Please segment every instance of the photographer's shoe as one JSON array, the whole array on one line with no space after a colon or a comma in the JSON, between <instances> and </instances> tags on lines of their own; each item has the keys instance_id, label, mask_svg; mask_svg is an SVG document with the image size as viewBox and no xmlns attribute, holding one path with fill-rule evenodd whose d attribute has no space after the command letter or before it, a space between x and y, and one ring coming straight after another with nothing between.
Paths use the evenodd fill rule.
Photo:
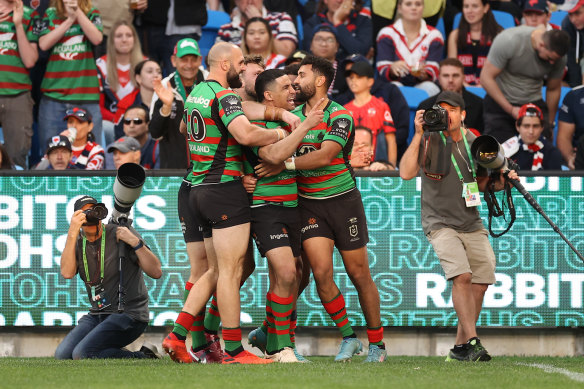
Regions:
<instances>
[{"instance_id":1,"label":"photographer's shoe","mask_svg":"<svg viewBox=\"0 0 584 389\"><path fill-rule=\"evenodd\" d=\"M192 363L191 357L187 350L186 345L184 340L178 339L172 332L162 341L162 346L165 351L170 357L174 361L178 363Z\"/></svg>"},{"instance_id":2,"label":"photographer's shoe","mask_svg":"<svg viewBox=\"0 0 584 389\"><path fill-rule=\"evenodd\" d=\"M339 352L335 358L335 362L349 362L354 354L359 354L362 350L362 344L360 340L356 338L344 338L341 343Z\"/></svg>"},{"instance_id":3,"label":"photographer's shoe","mask_svg":"<svg viewBox=\"0 0 584 389\"><path fill-rule=\"evenodd\" d=\"M156 345L153 344L149 342L145 342L142 346L139 351L146 355L147 358L156 359L161 359L162 357Z\"/></svg>"}]
</instances>

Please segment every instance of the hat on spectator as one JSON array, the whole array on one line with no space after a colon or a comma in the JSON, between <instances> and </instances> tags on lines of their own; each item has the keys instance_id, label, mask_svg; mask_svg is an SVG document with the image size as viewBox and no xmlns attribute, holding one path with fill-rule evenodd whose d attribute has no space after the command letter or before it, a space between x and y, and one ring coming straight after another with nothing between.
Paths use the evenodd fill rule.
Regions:
<instances>
[{"instance_id":1,"label":"hat on spectator","mask_svg":"<svg viewBox=\"0 0 584 389\"><path fill-rule=\"evenodd\" d=\"M80 210L82 207L88 204L92 204L94 205L98 204L97 200L94 198L90 196L86 195L84 195L75 202L74 207L74 211Z\"/></svg>"},{"instance_id":2,"label":"hat on spectator","mask_svg":"<svg viewBox=\"0 0 584 389\"><path fill-rule=\"evenodd\" d=\"M67 110L64 119L67 122L68 118L73 117L81 121L82 122L91 122L92 120L92 116L90 112L83 108L75 107Z\"/></svg>"},{"instance_id":3,"label":"hat on spectator","mask_svg":"<svg viewBox=\"0 0 584 389\"><path fill-rule=\"evenodd\" d=\"M307 51L301 50L297 50L291 55L286 59L285 64L286 66L294 62L299 62L303 60L309 53Z\"/></svg>"},{"instance_id":4,"label":"hat on spectator","mask_svg":"<svg viewBox=\"0 0 584 389\"><path fill-rule=\"evenodd\" d=\"M560 10L566 11L570 13L577 11L583 4L584 6L584 0L566 0L563 5L557 8Z\"/></svg>"},{"instance_id":5,"label":"hat on spectator","mask_svg":"<svg viewBox=\"0 0 584 389\"><path fill-rule=\"evenodd\" d=\"M125 153L132 151L136 151L141 149L140 144L134 137L124 136L107 146L107 152L110 153L117 149L122 152Z\"/></svg>"},{"instance_id":6,"label":"hat on spectator","mask_svg":"<svg viewBox=\"0 0 584 389\"><path fill-rule=\"evenodd\" d=\"M367 59L367 58L360 54L352 54L343 59L343 65L345 65L348 63L366 62L369 63L369 62Z\"/></svg>"},{"instance_id":7,"label":"hat on spectator","mask_svg":"<svg viewBox=\"0 0 584 389\"><path fill-rule=\"evenodd\" d=\"M68 137L61 135L57 135L59 136L54 136L49 140L47 149L46 154L48 155L52 151L55 149L60 148L65 148L70 151L72 151L72 147Z\"/></svg>"},{"instance_id":8,"label":"hat on spectator","mask_svg":"<svg viewBox=\"0 0 584 389\"><path fill-rule=\"evenodd\" d=\"M453 107L460 107L463 111L465 108L465 104L461 94L451 91L442 91L437 97L435 104L445 103Z\"/></svg>"},{"instance_id":9,"label":"hat on spectator","mask_svg":"<svg viewBox=\"0 0 584 389\"><path fill-rule=\"evenodd\" d=\"M528 0L527 2L526 0L524 7L524 11L530 11L548 14L549 13L549 9L548 5L547 0Z\"/></svg>"},{"instance_id":10,"label":"hat on spectator","mask_svg":"<svg viewBox=\"0 0 584 389\"><path fill-rule=\"evenodd\" d=\"M536 117L543 121L543 114L540 108L536 105L532 103L527 103L520 108L517 119L518 120L526 116L531 117Z\"/></svg>"},{"instance_id":11,"label":"hat on spectator","mask_svg":"<svg viewBox=\"0 0 584 389\"><path fill-rule=\"evenodd\" d=\"M353 73L359 76L364 76L368 78L374 78L374 70L372 66L367 62L361 62L354 63L350 69L345 71L345 77L349 77L351 73Z\"/></svg>"},{"instance_id":12,"label":"hat on spectator","mask_svg":"<svg viewBox=\"0 0 584 389\"><path fill-rule=\"evenodd\" d=\"M338 35L337 30L335 27L330 24L326 23L322 23L318 25L313 29L313 36L317 34L316 33L324 31L324 32L328 32L332 33L335 37L335 39L338 39Z\"/></svg>"},{"instance_id":13,"label":"hat on spectator","mask_svg":"<svg viewBox=\"0 0 584 389\"><path fill-rule=\"evenodd\" d=\"M181 58L186 55L190 55L201 56L200 50L197 41L191 38L185 38L178 41L174 49L173 55L179 58Z\"/></svg>"}]
</instances>

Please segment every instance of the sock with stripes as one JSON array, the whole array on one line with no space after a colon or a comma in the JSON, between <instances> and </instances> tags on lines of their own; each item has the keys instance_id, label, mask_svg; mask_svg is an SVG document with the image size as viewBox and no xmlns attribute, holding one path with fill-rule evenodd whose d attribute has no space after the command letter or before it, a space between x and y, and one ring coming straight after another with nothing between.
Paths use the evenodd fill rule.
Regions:
<instances>
[{"instance_id":1,"label":"sock with stripes","mask_svg":"<svg viewBox=\"0 0 584 389\"><path fill-rule=\"evenodd\" d=\"M290 317L292 312L293 296L283 297L278 296L272 292L270 304L266 309L268 325L268 336L266 348L266 351L270 354L277 352L286 347L292 347L292 344L290 340Z\"/></svg>"},{"instance_id":2,"label":"sock with stripes","mask_svg":"<svg viewBox=\"0 0 584 389\"><path fill-rule=\"evenodd\" d=\"M234 356L238 354L243 351L243 347L241 341L242 337L241 332L241 327L231 328L227 328L223 327L222 332L223 339L225 344L225 350L230 356Z\"/></svg>"},{"instance_id":3,"label":"sock with stripes","mask_svg":"<svg viewBox=\"0 0 584 389\"><path fill-rule=\"evenodd\" d=\"M367 333L368 340L370 345L376 345L384 349L385 347L383 341L383 327L379 326L381 327L371 328L367 327L366 331Z\"/></svg>"},{"instance_id":4,"label":"sock with stripes","mask_svg":"<svg viewBox=\"0 0 584 389\"><path fill-rule=\"evenodd\" d=\"M343 338L350 337L356 337L356 336L349 322L346 310L345 301L343 296L340 291L339 294L329 302L323 303L324 308L340 331L343 337Z\"/></svg>"},{"instance_id":5,"label":"sock with stripes","mask_svg":"<svg viewBox=\"0 0 584 389\"><path fill-rule=\"evenodd\" d=\"M219 329L221 320L217 302L217 298L215 293L214 293L211 300L207 313L204 319L204 324L205 332L216 335Z\"/></svg>"}]
</instances>

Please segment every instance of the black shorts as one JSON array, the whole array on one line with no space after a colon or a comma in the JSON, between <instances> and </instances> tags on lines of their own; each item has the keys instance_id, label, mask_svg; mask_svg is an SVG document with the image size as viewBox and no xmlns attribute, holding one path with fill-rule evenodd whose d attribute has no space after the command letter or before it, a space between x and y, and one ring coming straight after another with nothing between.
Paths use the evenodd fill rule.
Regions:
<instances>
[{"instance_id":1,"label":"black shorts","mask_svg":"<svg viewBox=\"0 0 584 389\"><path fill-rule=\"evenodd\" d=\"M340 250L354 250L365 246L369 242L366 218L360 193L357 188L340 196L319 200L310 199L299 197L299 206L302 226L301 231L302 241L315 237L325 237L334 241L336 247Z\"/></svg>"},{"instance_id":2,"label":"black shorts","mask_svg":"<svg viewBox=\"0 0 584 389\"><path fill-rule=\"evenodd\" d=\"M203 236L202 227L196 217L195 212L190 206L189 197L192 186L189 182L183 180L178 193L178 214L184 239L186 243L197 242L203 242Z\"/></svg>"},{"instance_id":3,"label":"black shorts","mask_svg":"<svg viewBox=\"0 0 584 389\"><path fill-rule=\"evenodd\" d=\"M300 226L300 214L297 207L287 207L269 204L251 208L252 219L251 226L251 231L259 252L264 257L267 252L272 249L282 247L291 247L294 257L300 256L301 249Z\"/></svg>"},{"instance_id":4,"label":"black shorts","mask_svg":"<svg viewBox=\"0 0 584 389\"><path fill-rule=\"evenodd\" d=\"M247 194L240 180L236 180L230 182L217 184L203 185L196 185L192 187L190 194L189 201L191 208L195 210L195 217L201 222L204 239L212 237L212 229L217 229L226 228L251 222L251 215L248 198Z\"/></svg>"}]
</instances>

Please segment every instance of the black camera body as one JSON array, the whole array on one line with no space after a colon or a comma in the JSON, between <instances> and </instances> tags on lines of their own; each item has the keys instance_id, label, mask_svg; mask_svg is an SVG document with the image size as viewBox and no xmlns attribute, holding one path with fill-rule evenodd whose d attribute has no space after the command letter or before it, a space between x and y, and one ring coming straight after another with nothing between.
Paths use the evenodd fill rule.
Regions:
<instances>
[{"instance_id":1,"label":"black camera body","mask_svg":"<svg viewBox=\"0 0 584 389\"><path fill-rule=\"evenodd\" d=\"M101 220L105 219L108 215L108 211L104 204L98 203L91 208L82 212L86 215L87 225L95 225Z\"/></svg>"},{"instance_id":2,"label":"black camera body","mask_svg":"<svg viewBox=\"0 0 584 389\"><path fill-rule=\"evenodd\" d=\"M447 110L438 105L434 105L433 107L425 111L423 115L423 120L424 122L423 127L424 131L430 132L434 132L449 131L449 119Z\"/></svg>"}]
</instances>

